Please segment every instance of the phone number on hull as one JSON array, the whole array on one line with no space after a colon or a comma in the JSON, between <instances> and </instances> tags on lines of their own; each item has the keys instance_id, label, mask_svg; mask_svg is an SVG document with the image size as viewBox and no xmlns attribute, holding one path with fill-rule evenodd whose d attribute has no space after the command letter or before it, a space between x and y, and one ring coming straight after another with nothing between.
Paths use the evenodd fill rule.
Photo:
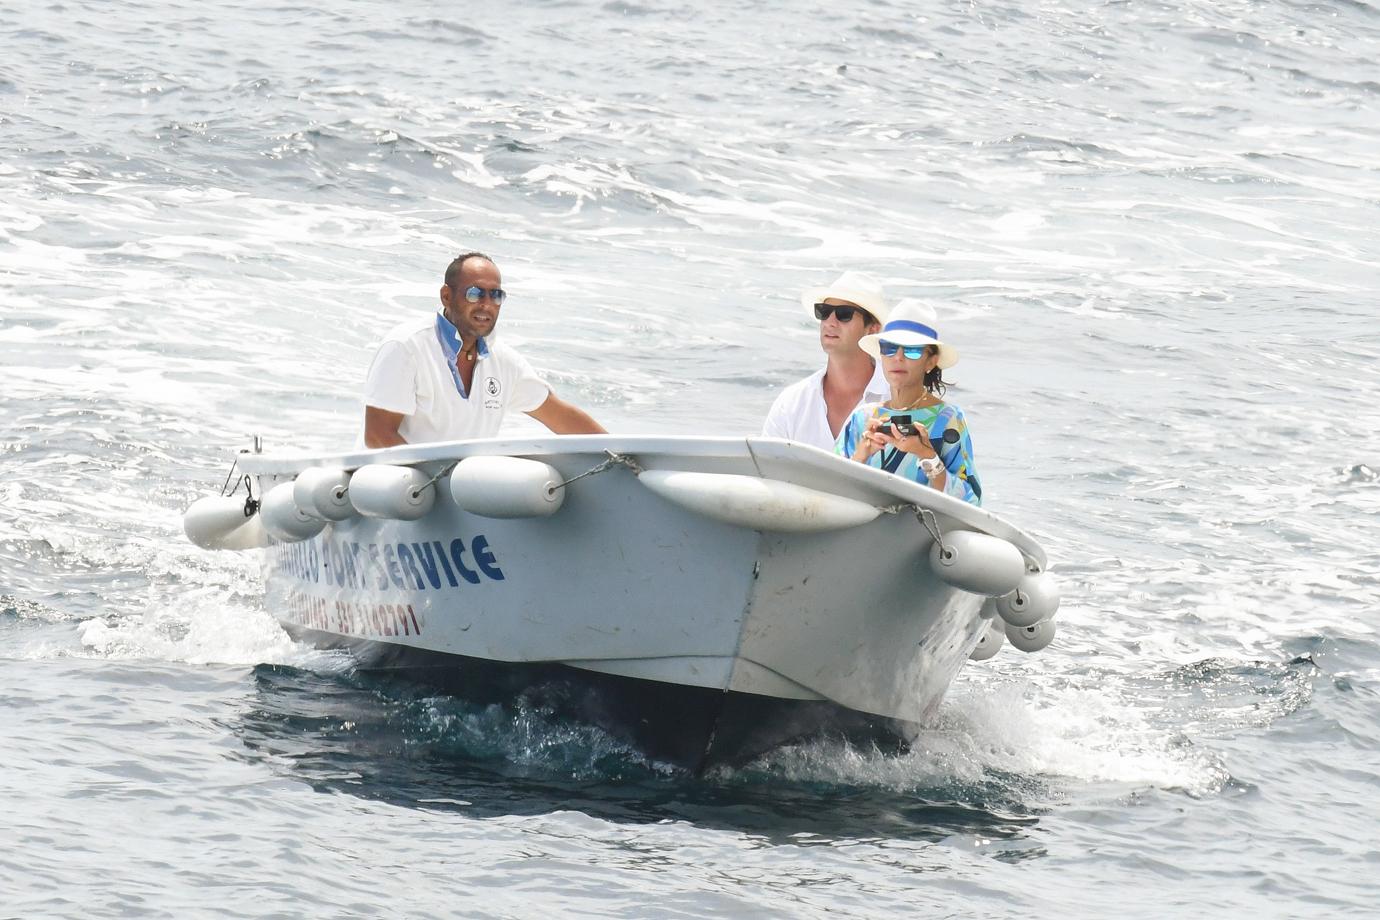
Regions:
<instances>
[{"instance_id":1,"label":"phone number on hull","mask_svg":"<svg viewBox=\"0 0 1380 920\"><path fill-rule=\"evenodd\" d=\"M293 590L286 593L286 605L294 623L320 631L364 638L391 636L420 636L424 626L411 604L400 604L328 600Z\"/></svg>"}]
</instances>

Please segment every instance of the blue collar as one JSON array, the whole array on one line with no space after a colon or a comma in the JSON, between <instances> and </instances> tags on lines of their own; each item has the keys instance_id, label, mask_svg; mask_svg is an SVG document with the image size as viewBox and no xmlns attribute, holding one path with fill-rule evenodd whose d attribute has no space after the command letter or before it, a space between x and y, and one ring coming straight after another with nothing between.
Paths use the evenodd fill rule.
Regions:
<instances>
[{"instance_id":1,"label":"blue collar","mask_svg":"<svg viewBox=\"0 0 1380 920\"><path fill-rule=\"evenodd\" d=\"M439 311L436 315L435 330L437 339L446 358L451 375L457 389L462 398L469 398L456 366L461 346L461 340L458 332L450 321L445 317L443 312ZM484 338L480 336L477 340L477 360L488 356L489 349Z\"/></svg>"}]
</instances>

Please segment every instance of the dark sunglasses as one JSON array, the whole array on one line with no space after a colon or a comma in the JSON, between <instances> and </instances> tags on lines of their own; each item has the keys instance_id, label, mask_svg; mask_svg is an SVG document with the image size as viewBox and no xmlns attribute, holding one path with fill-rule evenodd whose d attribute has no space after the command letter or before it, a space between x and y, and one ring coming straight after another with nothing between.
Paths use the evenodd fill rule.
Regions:
<instances>
[{"instance_id":1,"label":"dark sunglasses","mask_svg":"<svg viewBox=\"0 0 1380 920\"><path fill-rule=\"evenodd\" d=\"M839 323L850 323L856 313L863 312L862 308L856 306L834 305L823 303L814 303L814 314L818 320L823 321L829 318L831 314L836 315Z\"/></svg>"},{"instance_id":2,"label":"dark sunglasses","mask_svg":"<svg viewBox=\"0 0 1380 920\"><path fill-rule=\"evenodd\" d=\"M881 339L878 343L880 354L887 357L895 355L899 349L906 359L913 360L918 360L924 357L928 346L901 346Z\"/></svg>"},{"instance_id":3,"label":"dark sunglasses","mask_svg":"<svg viewBox=\"0 0 1380 920\"><path fill-rule=\"evenodd\" d=\"M467 303L476 304L487 295L494 304L501 305L506 298L506 292L500 288L495 288L486 290L477 286L470 286L462 292Z\"/></svg>"}]
</instances>

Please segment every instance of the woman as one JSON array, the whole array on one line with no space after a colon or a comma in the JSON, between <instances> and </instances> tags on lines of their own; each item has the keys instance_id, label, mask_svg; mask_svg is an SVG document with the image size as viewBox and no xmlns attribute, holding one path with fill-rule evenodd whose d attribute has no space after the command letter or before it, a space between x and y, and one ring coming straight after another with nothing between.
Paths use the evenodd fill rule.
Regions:
<instances>
[{"instance_id":1,"label":"woman","mask_svg":"<svg viewBox=\"0 0 1380 920\"><path fill-rule=\"evenodd\" d=\"M880 361L891 393L889 401L860 407L851 414L834 446L836 454L906 477L978 506L981 502L981 486L973 465L973 451L964 414L960 408L941 399L946 390L941 371L954 365L959 358L956 349L940 341L936 330L934 309L918 301L906 299L896 304L881 332L861 337L859 347Z\"/></svg>"}]
</instances>

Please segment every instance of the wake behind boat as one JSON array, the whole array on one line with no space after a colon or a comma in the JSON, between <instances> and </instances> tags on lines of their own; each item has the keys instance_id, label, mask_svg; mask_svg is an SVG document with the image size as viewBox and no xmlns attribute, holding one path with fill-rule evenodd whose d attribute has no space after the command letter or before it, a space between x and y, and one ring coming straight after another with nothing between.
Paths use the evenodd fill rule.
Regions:
<instances>
[{"instance_id":1,"label":"wake behind boat","mask_svg":"<svg viewBox=\"0 0 1380 920\"><path fill-rule=\"evenodd\" d=\"M250 493L201 499L183 517L187 535L205 549L263 549L267 607L291 635L321 647L348 647L362 665L438 684L480 700L507 701L530 691L634 744L650 757L693 770L745 761L782 743L822 733L908 740L930 716L966 659L992 657L1005 639L1030 652L1049 643L1059 596L1041 549L1028 535L988 512L908 480L800 444L774 439L586 435L473 440L324 455L240 454Z\"/></svg>"}]
</instances>

